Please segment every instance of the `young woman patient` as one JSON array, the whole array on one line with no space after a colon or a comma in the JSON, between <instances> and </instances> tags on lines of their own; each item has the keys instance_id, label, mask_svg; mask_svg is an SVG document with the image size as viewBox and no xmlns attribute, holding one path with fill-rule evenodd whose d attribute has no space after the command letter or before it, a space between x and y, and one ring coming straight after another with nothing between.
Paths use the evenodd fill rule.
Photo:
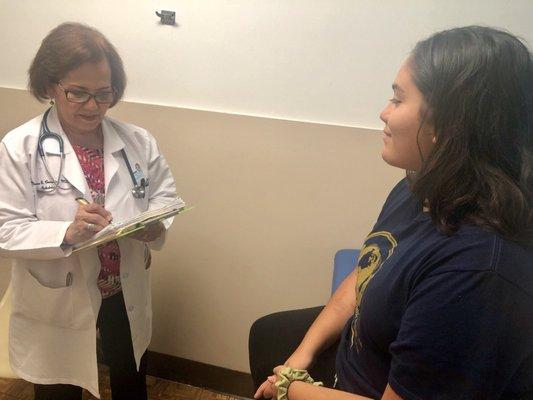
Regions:
<instances>
[{"instance_id":1,"label":"young woman patient","mask_svg":"<svg viewBox=\"0 0 533 400\"><path fill-rule=\"evenodd\" d=\"M533 60L528 48L516 37L506 32L485 27L471 26L440 32L418 43L400 68L392 86L394 95L380 116L384 124L382 157L389 165L407 170L407 177L392 190L371 233L366 238L356 269L342 284L310 328L298 348L257 390L255 397L297 400L330 399L533 399L533 169ZM318 354L340 337L334 389L316 386L306 371Z\"/></svg>"}]
</instances>

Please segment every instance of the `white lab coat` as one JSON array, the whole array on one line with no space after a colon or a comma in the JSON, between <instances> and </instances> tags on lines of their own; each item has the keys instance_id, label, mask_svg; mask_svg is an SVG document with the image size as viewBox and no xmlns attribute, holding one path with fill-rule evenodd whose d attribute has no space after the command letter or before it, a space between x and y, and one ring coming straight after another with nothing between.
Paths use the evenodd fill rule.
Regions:
<instances>
[{"instance_id":1,"label":"white lab coat","mask_svg":"<svg viewBox=\"0 0 533 400\"><path fill-rule=\"evenodd\" d=\"M48 117L49 130L61 134L64 142L65 161L63 186L73 185L69 190L59 189L51 195L38 190L41 181L47 178L37 147L42 115L9 132L0 145L0 255L13 259L12 274L13 297L10 324L10 363L14 372L29 382L45 384L64 383L82 387L99 397L96 352L96 322L102 298L96 283L101 267L96 250L92 249L71 255L71 251L61 247L66 230L73 219L78 207L75 197L92 198L77 157L59 123L56 112L53 108ZM104 142L105 206L116 221L124 219L146 210L160 207L176 197L174 181L165 159L160 153L153 137L144 129L106 117L102 122ZM130 324L132 340L137 367L151 339L151 309L149 269L145 269L145 243L132 239L120 239L121 261L120 268L123 293ZM132 168L138 163L149 182L145 199L134 198L131 191L133 183L120 149L125 150ZM50 172L57 178L60 160L57 141L46 141L44 148L47 153ZM156 250L163 245L164 236L149 245ZM67 273L72 275L71 283L67 284ZM166 229L172 220L165 220Z\"/></svg>"}]
</instances>

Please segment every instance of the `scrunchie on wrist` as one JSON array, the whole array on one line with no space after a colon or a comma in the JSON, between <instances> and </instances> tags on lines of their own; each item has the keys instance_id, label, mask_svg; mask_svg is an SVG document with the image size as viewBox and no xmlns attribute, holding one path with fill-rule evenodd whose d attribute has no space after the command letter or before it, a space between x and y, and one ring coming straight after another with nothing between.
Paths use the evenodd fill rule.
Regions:
<instances>
[{"instance_id":1,"label":"scrunchie on wrist","mask_svg":"<svg viewBox=\"0 0 533 400\"><path fill-rule=\"evenodd\" d=\"M285 367L278 372L279 377L275 384L278 389L277 394L277 400L288 400L288 392L290 384L295 381L302 381L317 386L323 386L323 382L315 382L306 370L298 369L294 369L290 367Z\"/></svg>"}]
</instances>

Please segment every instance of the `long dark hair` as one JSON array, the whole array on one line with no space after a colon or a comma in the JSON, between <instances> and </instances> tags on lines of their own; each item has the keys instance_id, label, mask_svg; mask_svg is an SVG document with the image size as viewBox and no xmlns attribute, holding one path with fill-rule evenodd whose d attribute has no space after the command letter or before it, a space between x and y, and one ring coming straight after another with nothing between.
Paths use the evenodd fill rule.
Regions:
<instances>
[{"instance_id":1,"label":"long dark hair","mask_svg":"<svg viewBox=\"0 0 533 400\"><path fill-rule=\"evenodd\" d=\"M453 234L463 222L473 223L497 232L507 239L531 246L533 238L533 59L527 47L516 37L506 32L486 27L470 26L439 32L417 44L410 57L413 80L427 102L422 117L434 127L436 141L435 146L412 181L412 189L421 201L428 206L433 220L444 233Z\"/></svg>"}]
</instances>

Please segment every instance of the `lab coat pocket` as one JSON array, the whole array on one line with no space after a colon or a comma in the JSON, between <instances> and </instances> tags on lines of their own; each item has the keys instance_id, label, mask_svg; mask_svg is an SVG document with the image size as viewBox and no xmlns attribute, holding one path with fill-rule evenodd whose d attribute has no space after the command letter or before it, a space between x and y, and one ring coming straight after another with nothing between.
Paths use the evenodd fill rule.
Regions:
<instances>
[{"instance_id":1,"label":"lab coat pocket","mask_svg":"<svg viewBox=\"0 0 533 400\"><path fill-rule=\"evenodd\" d=\"M73 320L73 309L72 286L66 286L53 288L43 285L28 269L25 274L21 293L20 306L20 311L26 316L55 326L66 327L71 327Z\"/></svg>"}]
</instances>

